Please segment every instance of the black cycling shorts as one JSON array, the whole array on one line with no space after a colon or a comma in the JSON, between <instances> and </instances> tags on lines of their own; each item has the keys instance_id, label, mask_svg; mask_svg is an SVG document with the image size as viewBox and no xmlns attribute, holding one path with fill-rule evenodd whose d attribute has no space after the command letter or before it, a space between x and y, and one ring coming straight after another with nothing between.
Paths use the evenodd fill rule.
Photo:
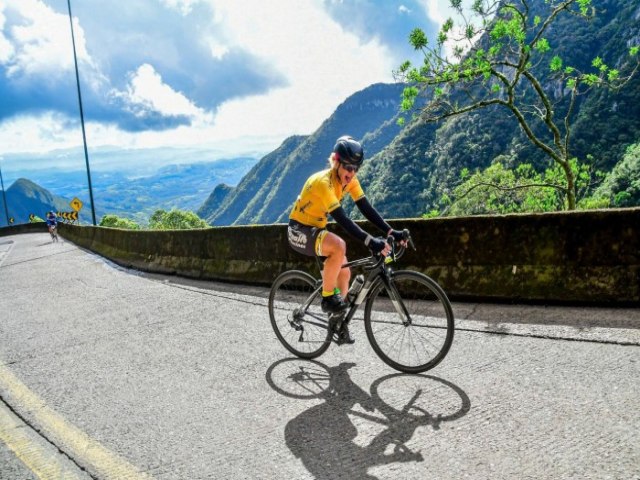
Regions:
<instances>
[{"instance_id":1,"label":"black cycling shorts","mask_svg":"<svg viewBox=\"0 0 640 480\"><path fill-rule=\"evenodd\" d=\"M288 241L291 247L296 251L307 256L317 256L322 257L321 246L323 238L328 232L326 229L304 225L294 220L290 220L288 228Z\"/></svg>"}]
</instances>

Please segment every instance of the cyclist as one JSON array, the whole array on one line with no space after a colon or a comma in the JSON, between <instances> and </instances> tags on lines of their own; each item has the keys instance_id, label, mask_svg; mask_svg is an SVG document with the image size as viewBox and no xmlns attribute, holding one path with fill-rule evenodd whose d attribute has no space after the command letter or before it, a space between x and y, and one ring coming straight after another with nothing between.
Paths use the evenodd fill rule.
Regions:
<instances>
[{"instance_id":1,"label":"cyclist","mask_svg":"<svg viewBox=\"0 0 640 480\"><path fill-rule=\"evenodd\" d=\"M348 307L340 292L347 292L351 273L349 268L341 268L347 262L345 241L339 236L326 230L329 215L352 236L361 241L374 253L386 256L391 248L384 238L374 237L363 230L352 220L346 214L340 203L343 197L348 193L364 216L387 236L391 235L399 242L404 242L402 231L392 229L368 201L356 175L364 160L364 152L361 144L350 136L346 135L338 138L329 159L330 168L311 175L305 183L289 216L288 237L289 243L294 250L308 256L317 256L324 259L322 296L321 309L329 314L343 312ZM343 324L343 329L340 334L348 344L354 342L348 331L347 326Z\"/></svg>"},{"instance_id":2,"label":"cyclist","mask_svg":"<svg viewBox=\"0 0 640 480\"><path fill-rule=\"evenodd\" d=\"M48 228L49 233L53 235L53 231L57 226L57 217L54 211L49 211L46 216L46 224Z\"/></svg>"}]
</instances>

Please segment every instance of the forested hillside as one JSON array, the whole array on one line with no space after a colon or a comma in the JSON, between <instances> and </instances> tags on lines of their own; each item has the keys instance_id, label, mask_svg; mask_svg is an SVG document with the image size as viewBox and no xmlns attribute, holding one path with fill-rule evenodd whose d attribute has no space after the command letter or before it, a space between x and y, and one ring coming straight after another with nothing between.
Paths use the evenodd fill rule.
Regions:
<instances>
[{"instance_id":1,"label":"forested hillside","mask_svg":"<svg viewBox=\"0 0 640 480\"><path fill-rule=\"evenodd\" d=\"M302 136L294 136L285 140L280 147L263 158L247 173L235 188L222 184L218 185L204 204L198 211L199 217L206 219L211 225L230 225L241 216L249 216L257 213L261 207L260 201L263 201L266 193L263 189L278 182L284 160L290 156L308 137Z\"/></svg>"},{"instance_id":2,"label":"forested hillside","mask_svg":"<svg viewBox=\"0 0 640 480\"><path fill-rule=\"evenodd\" d=\"M73 211L69 205L70 200L62 197L51 194L49 191L26 179L18 179L5 192L9 217L13 219L15 224L25 223L29 222L29 216L32 214L42 219L46 218L46 213L50 210L65 212ZM0 226L5 226L8 224L5 218L5 209L2 196L0 194Z\"/></svg>"},{"instance_id":3,"label":"forested hillside","mask_svg":"<svg viewBox=\"0 0 640 480\"><path fill-rule=\"evenodd\" d=\"M465 168L471 170L487 168L498 155L509 168L522 163L530 163L540 169L550 166L550 160L529 142L516 121L507 110L498 106L475 111L437 124L426 124L419 119L410 123L389 147L372 159L369 166L360 175L371 200L386 216L419 216L437 206L443 194L448 194L459 181L460 172ZM617 92L596 89L579 98L573 113L573 154L581 161L608 172L620 161L629 145L640 141L640 75L636 75L623 89ZM590 22L572 15L560 16L547 35L548 41L557 54L579 68L589 70L592 61L597 55L618 68L628 54L629 46L640 44L640 5L635 0L598 0L593 2L597 14ZM550 78L549 62L543 62L536 70L546 88L554 92L555 109L566 109L567 100L561 84ZM530 3L540 13L546 7L545 2L541 0Z\"/></svg>"},{"instance_id":4,"label":"forested hillside","mask_svg":"<svg viewBox=\"0 0 640 480\"><path fill-rule=\"evenodd\" d=\"M295 148L281 148L264 158L242 181L236 190L228 194L220 208L206 217L213 225L283 222L304 180L313 172L325 168L327 156L336 138L346 132L363 141L367 161L358 176L370 200L384 216L392 218L420 216L439 206L442 198L460 184L460 175L464 168L472 172L487 168L497 159L509 169L528 162L541 172L551 166L550 159L533 146L509 111L497 106L474 111L437 123L427 123L419 117L410 121L400 130L395 121L398 110L398 96L404 85L375 85L347 99L314 134L299 141ZM640 6L637 0L594 0L595 15L590 21L571 14L559 15L545 34L552 51L533 69L545 89L550 92L556 110L562 114L568 107L568 96L562 82L552 77L549 64L553 55L558 55L571 65L585 71L593 70L591 63L597 55L614 68L620 68L628 58L629 46L640 45ZM620 90L594 89L578 97L570 118L572 126L571 153L581 162L609 174L621 162L630 146L640 142L640 73ZM599 191L610 196L612 206L634 205L636 196L615 190L631 185L620 178L621 172L637 171L637 155L628 152L625 165L615 169L615 178L608 179ZM532 17L548 12L549 5L543 0L530 1ZM353 211L353 205L346 202L346 209Z\"/></svg>"},{"instance_id":5,"label":"forested hillside","mask_svg":"<svg viewBox=\"0 0 640 480\"><path fill-rule=\"evenodd\" d=\"M314 172L328 167L327 160L337 137L348 134L363 140L368 155L372 155L379 151L395 137L400 129L395 120L399 112L400 96L403 85L376 84L351 96L337 108L333 115L324 122L316 132L307 137L293 137L286 140L277 150L266 156L248 173L233 191L229 193L217 211L200 210L201 216L213 225L248 224L271 223L285 220L294 201L307 177Z\"/></svg>"}]
</instances>

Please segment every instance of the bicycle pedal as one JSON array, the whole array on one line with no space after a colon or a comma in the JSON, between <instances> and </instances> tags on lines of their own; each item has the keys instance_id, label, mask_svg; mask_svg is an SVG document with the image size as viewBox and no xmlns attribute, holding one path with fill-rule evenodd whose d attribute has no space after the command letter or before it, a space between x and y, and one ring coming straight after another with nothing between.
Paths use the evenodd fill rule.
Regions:
<instances>
[{"instance_id":1,"label":"bicycle pedal","mask_svg":"<svg viewBox=\"0 0 640 480\"><path fill-rule=\"evenodd\" d=\"M350 344L355 343L355 339L351 336L346 324L342 324L339 329L333 333L332 339L337 345Z\"/></svg>"}]
</instances>

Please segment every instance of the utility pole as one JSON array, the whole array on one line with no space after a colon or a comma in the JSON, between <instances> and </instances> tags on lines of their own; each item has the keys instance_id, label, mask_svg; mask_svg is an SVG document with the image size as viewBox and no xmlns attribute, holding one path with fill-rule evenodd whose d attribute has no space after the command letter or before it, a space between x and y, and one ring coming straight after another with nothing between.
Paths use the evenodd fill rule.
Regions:
<instances>
[{"instance_id":1,"label":"utility pole","mask_svg":"<svg viewBox=\"0 0 640 480\"><path fill-rule=\"evenodd\" d=\"M0 167L0 186L2 190L3 200L4 209L6 217L7 226L10 226L9 220L8 209L6 198L6 195L4 187L2 175L1 166Z\"/></svg>"},{"instance_id":2,"label":"utility pole","mask_svg":"<svg viewBox=\"0 0 640 480\"><path fill-rule=\"evenodd\" d=\"M83 109L79 76L74 34L70 0L67 0L71 31L73 51L77 86L77 92L78 96L83 139L84 151L86 166L92 216L92 220L94 227L96 224L95 208L92 187L87 145Z\"/></svg>"}]
</instances>

